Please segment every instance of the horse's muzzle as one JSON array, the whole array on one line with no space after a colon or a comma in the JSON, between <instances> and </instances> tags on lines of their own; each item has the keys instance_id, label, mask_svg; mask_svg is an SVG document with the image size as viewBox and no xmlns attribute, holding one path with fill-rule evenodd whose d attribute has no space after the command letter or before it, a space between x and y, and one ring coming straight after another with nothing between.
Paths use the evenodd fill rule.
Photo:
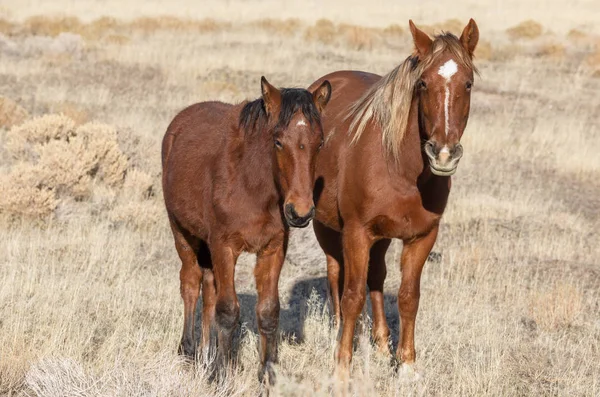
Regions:
<instances>
[{"instance_id":1,"label":"horse's muzzle","mask_svg":"<svg viewBox=\"0 0 600 397\"><path fill-rule=\"evenodd\" d=\"M463 148L461 144L457 143L450 149L447 144L440 148L435 142L427 141L424 146L425 153L429 159L430 167L433 174L440 176L450 176L455 173L460 159L463 155Z\"/></svg>"},{"instance_id":2,"label":"horse's muzzle","mask_svg":"<svg viewBox=\"0 0 600 397\"><path fill-rule=\"evenodd\" d=\"M311 206L309 210L306 214L298 214L294 205L292 204L286 204L284 208L284 214L287 222L289 226L299 228L303 228L308 226L309 222L314 218L315 212L315 207Z\"/></svg>"}]
</instances>

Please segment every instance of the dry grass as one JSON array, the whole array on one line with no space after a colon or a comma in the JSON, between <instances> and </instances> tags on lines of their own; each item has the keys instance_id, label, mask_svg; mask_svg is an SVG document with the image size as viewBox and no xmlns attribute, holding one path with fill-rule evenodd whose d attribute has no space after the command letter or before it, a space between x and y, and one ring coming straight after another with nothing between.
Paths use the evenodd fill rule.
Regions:
<instances>
[{"instance_id":1,"label":"dry grass","mask_svg":"<svg viewBox=\"0 0 600 397\"><path fill-rule=\"evenodd\" d=\"M0 21L0 89L5 99L0 107L0 322L0 394L49 396L214 395L258 395L253 257L243 255L236 269L236 286L241 300L243 325L238 344L238 367L222 388L208 382L202 368L188 368L175 354L182 326L177 257L160 198L160 138L176 111L191 103L211 99L234 102L258 96L260 74L280 86L306 86L321 75L340 68L385 73L407 56L412 45L399 14L435 29L460 34L463 25L447 17L447 9L430 4L417 13L412 5L382 10L372 6L361 15L354 7L334 1L323 5L325 11L337 6L338 12L307 19L305 6L280 9L263 0L249 9L245 2L215 7L210 19L181 11L167 18L165 9L150 0L133 9L121 2L117 19L109 0L100 11L95 4L70 3L74 15L32 17L65 2L37 4L24 0ZM425 266L416 338L420 381L390 368L388 359L378 356L365 333L358 336L351 384L346 385L354 395L599 395L600 375L595 359L600 348L600 278L598 237L600 198L600 127L598 123L600 80L593 77L596 33L581 26L593 12L579 12L581 21L561 5L553 9L564 35L515 38L503 32L523 15L521 8L501 17L476 17L484 40L476 53L482 75L474 89L470 123L463 139L465 150L435 250L442 258ZM280 283L282 304L280 366L274 395L332 395L348 391L333 376L334 335L325 306L325 261L310 230L295 231ZM398 264L402 244L395 242L388 253L388 276L385 293L387 315L397 344L398 318L395 299L400 279ZM556 30L544 13L541 31ZM565 33L573 28L583 33L576 38ZM469 2L458 2L457 9L469 9Z\"/></svg>"}]
</instances>

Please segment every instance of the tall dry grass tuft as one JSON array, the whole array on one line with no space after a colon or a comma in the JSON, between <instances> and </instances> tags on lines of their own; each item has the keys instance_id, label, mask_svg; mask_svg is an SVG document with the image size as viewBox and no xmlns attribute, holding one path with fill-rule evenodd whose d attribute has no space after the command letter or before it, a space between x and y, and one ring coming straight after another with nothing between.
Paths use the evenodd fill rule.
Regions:
<instances>
[{"instance_id":1,"label":"tall dry grass tuft","mask_svg":"<svg viewBox=\"0 0 600 397\"><path fill-rule=\"evenodd\" d=\"M553 287L540 291L535 291L531 293L529 306L530 314L534 321L545 330L553 330L573 326L578 318L581 314L583 307L583 298L582 291L574 285L564 282L558 282Z\"/></svg>"}]
</instances>

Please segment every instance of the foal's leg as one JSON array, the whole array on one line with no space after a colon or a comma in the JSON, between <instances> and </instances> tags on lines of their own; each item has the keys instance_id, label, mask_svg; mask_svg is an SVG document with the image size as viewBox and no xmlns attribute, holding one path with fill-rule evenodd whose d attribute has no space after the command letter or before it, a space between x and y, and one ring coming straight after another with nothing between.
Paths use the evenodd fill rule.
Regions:
<instances>
[{"instance_id":1,"label":"foal's leg","mask_svg":"<svg viewBox=\"0 0 600 397\"><path fill-rule=\"evenodd\" d=\"M182 338L179 346L178 353L195 360L196 346L194 331L195 327L195 312L200 290L200 286L202 279L202 273L197 261L196 251L198 247L199 242L182 231L174 221L171 221L171 226L174 236L176 249L181 260L182 264L180 272L180 291L184 304L184 324Z\"/></svg>"},{"instance_id":2,"label":"foal's leg","mask_svg":"<svg viewBox=\"0 0 600 397\"><path fill-rule=\"evenodd\" d=\"M413 364L415 360L414 335L415 321L418 309L420 293L420 278L424 264L436 240L438 231L437 226L426 235L416 240L410 241L405 240L401 258L401 262L402 280L398 295L398 306L401 320L400 341L396 354L397 358L402 362L408 364Z\"/></svg>"},{"instance_id":3,"label":"foal's leg","mask_svg":"<svg viewBox=\"0 0 600 397\"><path fill-rule=\"evenodd\" d=\"M216 289L214 276L212 268L212 260L209 249L206 243L202 242L198 254L198 261L201 267L203 275L202 280L202 336L200 344L201 348L202 360L204 364L209 364L211 357L211 346L213 349L216 345L216 340L211 340L211 332L214 328L214 324L216 297Z\"/></svg>"},{"instance_id":4,"label":"foal's leg","mask_svg":"<svg viewBox=\"0 0 600 397\"><path fill-rule=\"evenodd\" d=\"M364 306L366 298L366 285L369 257L369 253L372 242L365 229L360 226L353 227L347 224L343 232L343 248L345 268L345 281L341 303L342 319L342 335L338 346L337 357L338 364L345 373L348 369L352 357L353 341L357 319L361 312Z\"/></svg>"},{"instance_id":5,"label":"foal's leg","mask_svg":"<svg viewBox=\"0 0 600 397\"><path fill-rule=\"evenodd\" d=\"M378 347L380 353L389 354L389 350L388 341L390 333L385 316L383 288L387 272L385 260L385 255L391 242L388 238L375 243L371 249L369 261L369 268L367 280L367 284L369 288L373 315L373 327L372 332L373 338Z\"/></svg>"},{"instance_id":6,"label":"foal's leg","mask_svg":"<svg viewBox=\"0 0 600 397\"><path fill-rule=\"evenodd\" d=\"M240 315L240 308L235 289L234 278L235 263L239 254L232 249L217 242L211 245L211 253L216 290L215 314L218 336L217 364L219 371L224 371L229 364L231 358L231 354L233 333L238 323Z\"/></svg>"},{"instance_id":7,"label":"foal's leg","mask_svg":"<svg viewBox=\"0 0 600 397\"><path fill-rule=\"evenodd\" d=\"M326 256L327 268L328 286L333 317L337 328L341 324L340 301L342 296L344 281L344 275L343 254L341 233L327 227L316 220L313 220L313 227L317 239Z\"/></svg>"},{"instance_id":8,"label":"foal's leg","mask_svg":"<svg viewBox=\"0 0 600 397\"><path fill-rule=\"evenodd\" d=\"M257 263L255 269L255 277L258 296L256 308L256 314L260 336L260 343L259 354L261 366L258 374L259 382L263 382L264 376L267 371L269 376L269 383L274 385L275 379L275 374L270 364L277 363L278 359L278 354L277 345L280 305L278 289L278 283L281 270L284 261L287 244L287 236L283 236L275 241L268 247L260 251L257 256Z\"/></svg>"}]
</instances>

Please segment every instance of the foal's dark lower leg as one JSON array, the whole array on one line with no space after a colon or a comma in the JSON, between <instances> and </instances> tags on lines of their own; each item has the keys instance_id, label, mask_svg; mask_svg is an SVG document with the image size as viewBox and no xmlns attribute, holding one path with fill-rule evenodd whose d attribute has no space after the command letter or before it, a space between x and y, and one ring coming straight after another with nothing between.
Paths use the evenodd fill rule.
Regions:
<instances>
[{"instance_id":1,"label":"foal's dark lower leg","mask_svg":"<svg viewBox=\"0 0 600 397\"><path fill-rule=\"evenodd\" d=\"M217 294L215 308L215 317L218 335L218 341L217 364L220 370L224 370L229 364L231 359L231 355L233 334L239 321L240 313L240 307L235 290L234 279L234 272L235 262L237 258L229 248L218 248L211 251L213 262L213 272L215 279Z\"/></svg>"},{"instance_id":2,"label":"foal's dark lower leg","mask_svg":"<svg viewBox=\"0 0 600 397\"><path fill-rule=\"evenodd\" d=\"M275 381L275 374L271 366L272 363L277 363L278 359L278 333L280 306L278 290L278 282L284 259L284 249L281 245L271 250L259 253L255 270L256 283L258 294L258 299L256 309L256 313L260 338L260 348L259 353L261 365L258 376L261 383L264 379L265 373L269 374L269 381L272 385Z\"/></svg>"}]
</instances>

